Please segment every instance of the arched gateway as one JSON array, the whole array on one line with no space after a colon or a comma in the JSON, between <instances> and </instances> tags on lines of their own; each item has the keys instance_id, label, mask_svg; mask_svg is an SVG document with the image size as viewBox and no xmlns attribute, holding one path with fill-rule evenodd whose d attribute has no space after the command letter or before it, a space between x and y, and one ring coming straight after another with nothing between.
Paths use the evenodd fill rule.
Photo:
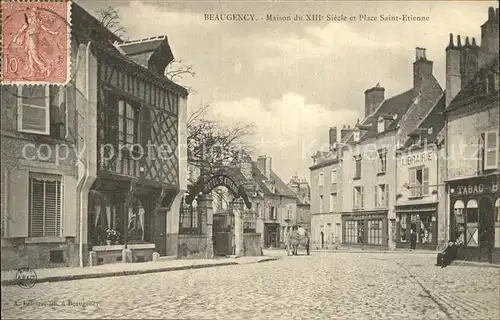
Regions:
<instances>
[{"instance_id":1,"label":"arched gateway","mask_svg":"<svg viewBox=\"0 0 500 320\"><path fill-rule=\"evenodd\" d=\"M186 204L191 205L196 198L198 204L199 212L206 219L202 219L203 229L208 241L207 256L209 259L215 255L244 255L244 244L243 240L244 236L242 216L243 212L243 204L249 209L253 207L243 186L237 183L238 179L228 170L223 169L212 173L202 175L194 185L189 188L188 194L185 199ZM213 199L211 194L213 190L221 186L225 187L234 196L234 200L232 204L232 213L229 217L231 222L231 228L226 228L228 223L222 228L220 223L215 223L213 218L218 218L215 222L221 222L219 218L224 218L218 215L214 216Z\"/></svg>"}]
</instances>

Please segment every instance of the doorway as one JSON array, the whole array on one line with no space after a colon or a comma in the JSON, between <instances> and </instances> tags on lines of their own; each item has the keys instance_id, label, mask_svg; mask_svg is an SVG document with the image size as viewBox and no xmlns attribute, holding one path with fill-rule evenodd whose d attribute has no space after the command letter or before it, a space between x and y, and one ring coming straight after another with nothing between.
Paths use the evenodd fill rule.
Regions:
<instances>
[{"instance_id":1,"label":"doorway","mask_svg":"<svg viewBox=\"0 0 500 320\"><path fill-rule=\"evenodd\" d=\"M324 234L325 233L321 232L320 237L321 237L320 241L321 245L321 249L325 248L324 247Z\"/></svg>"},{"instance_id":2,"label":"doorway","mask_svg":"<svg viewBox=\"0 0 500 320\"><path fill-rule=\"evenodd\" d=\"M161 257L167 255L166 248L166 222L167 210L162 209L157 211L153 214L154 216L153 221L154 219L153 235L152 239L155 246L155 251L159 253Z\"/></svg>"},{"instance_id":3,"label":"doorway","mask_svg":"<svg viewBox=\"0 0 500 320\"><path fill-rule=\"evenodd\" d=\"M494 246L495 229L494 220L494 210L492 201L488 197L484 197L480 199L478 207L479 207L479 224L478 228L479 234L480 260L492 260L491 253Z\"/></svg>"}]
</instances>

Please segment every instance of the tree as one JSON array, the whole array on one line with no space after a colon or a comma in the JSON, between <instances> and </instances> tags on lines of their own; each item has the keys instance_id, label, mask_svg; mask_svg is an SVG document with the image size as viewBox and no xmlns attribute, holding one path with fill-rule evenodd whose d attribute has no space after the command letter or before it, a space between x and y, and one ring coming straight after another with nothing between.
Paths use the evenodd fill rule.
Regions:
<instances>
[{"instance_id":1,"label":"tree","mask_svg":"<svg viewBox=\"0 0 500 320\"><path fill-rule=\"evenodd\" d=\"M98 18L102 25L108 29L117 36L121 38L126 35L126 29L121 25L120 21L120 17L117 9L112 6L105 7L107 8L100 9L96 11Z\"/></svg>"},{"instance_id":2,"label":"tree","mask_svg":"<svg viewBox=\"0 0 500 320\"><path fill-rule=\"evenodd\" d=\"M207 114L211 104L203 104L193 111L188 118L188 135L187 139L188 147L188 164L201 170L205 173L210 172L218 168L229 165L235 165L249 160L253 150L250 140L254 133L255 127L253 123L237 123L233 125L228 125L220 121L208 119Z\"/></svg>"}]
</instances>

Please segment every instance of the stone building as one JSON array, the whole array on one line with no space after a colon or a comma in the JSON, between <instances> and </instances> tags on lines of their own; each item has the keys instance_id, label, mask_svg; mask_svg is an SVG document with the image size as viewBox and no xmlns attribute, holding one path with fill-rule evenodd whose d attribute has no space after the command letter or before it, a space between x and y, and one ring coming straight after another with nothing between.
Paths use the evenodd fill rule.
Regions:
<instances>
[{"instance_id":1,"label":"stone building","mask_svg":"<svg viewBox=\"0 0 500 320\"><path fill-rule=\"evenodd\" d=\"M134 41L123 41L101 25L99 21L76 4L72 4L71 56L72 64L72 79L66 87L43 86L14 88L2 86L2 129L2 171L3 175L2 196L2 268L25 266L37 268L151 260L155 251L161 255L169 254L168 248L177 248L178 216L179 195L185 189L186 151L178 146L186 146L186 108L187 90L164 77L165 68L174 59L166 36ZM47 117L22 116L17 110L32 112L30 108L43 109ZM171 153L162 157L157 148L167 145ZM106 233L108 229L119 232L114 235Z\"/></svg>"},{"instance_id":2,"label":"stone building","mask_svg":"<svg viewBox=\"0 0 500 320\"><path fill-rule=\"evenodd\" d=\"M340 243L342 239L341 219L342 193L342 171L340 153L338 146L338 131L336 127L332 127L329 131L329 142L330 150L327 152L318 151L313 158L314 164L309 168L311 172L311 228L312 244L313 248L328 248ZM346 131L342 130L342 137L345 137Z\"/></svg>"},{"instance_id":3,"label":"stone building","mask_svg":"<svg viewBox=\"0 0 500 320\"><path fill-rule=\"evenodd\" d=\"M438 246L442 247L447 238L446 233L445 185L442 181L442 176L444 160L444 147L443 130L445 123L445 119L443 115L445 99L444 93L436 104L425 117L414 131L409 133L406 142L396 152L397 159L395 208L396 222L396 227L392 235L397 248L410 248L410 231L416 234L416 249L422 249L435 250Z\"/></svg>"},{"instance_id":4,"label":"stone building","mask_svg":"<svg viewBox=\"0 0 500 320\"><path fill-rule=\"evenodd\" d=\"M416 58L413 64L413 86L408 90L386 100L384 95L385 89L378 84L374 87L365 91L365 118L350 129L341 146L342 202L342 243L357 246L386 246L395 247L394 234L396 227L396 219L394 207L397 193L396 186L396 149L407 140L407 135L415 130L422 120L436 104L444 92L433 75L433 62L427 59L424 48L416 48Z\"/></svg>"},{"instance_id":5,"label":"stone building","mask_svg":"<svg viewBox=\"0 0 500 320\"><path fill-rule=\"evenodd\" d=\"M459 259L500 260L500 219L499 215L500 199L500 175L498 166L500 160L499 115L499 9L490 7L487 20L481 27L481 45L477 44L474 38L470 39L466 36L464 44L461 37L450 35L450 41L446 51L446 107L445 112L446 122L445 131L446 151L445 178L449 197L446 208L449 213L449 239L460 243Z\"/></svg>"}]
</instances>

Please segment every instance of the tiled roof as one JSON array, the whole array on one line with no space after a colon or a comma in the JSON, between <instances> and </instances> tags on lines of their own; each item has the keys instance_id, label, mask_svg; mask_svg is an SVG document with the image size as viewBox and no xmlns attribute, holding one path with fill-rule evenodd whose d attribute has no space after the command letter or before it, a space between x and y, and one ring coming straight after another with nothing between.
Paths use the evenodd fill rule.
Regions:
<instances>
[{"instance_id":1,"label":"tiled roof","mask_svg":"<svg viewBox=\"0 0 500 320\"><path fill-rule=\"evenodd\" d=\"M438 133L444 128L445 122L445 117L442 112L445 110L445 94L442 94L440 98L436 103L431 110L418 126L417 129L411 132L409 136L417 134L422 129L432 128L432 133L428 134L424 130L422 136L422 140L427 139L427 143L431 143L437 140ZM413 140L411 137L405 142L404 147L406 148L412 145Z\"/></svg>"},{"instance_id":2,"label":"tiled roof","mask_svg":"<svg viewBox=\"0 0 500 320\"><path fill-rule=\"evenodd\" d=\"M481 103L485 102L488 103L492 99L498 100L498 93L493 95L487 94L486 89L486 75L492 71L498 73L499 71L499 55L497 54L492 60L475 74L475 75L464 87L456 96L448 106L447 110L451 110L474 103Z\"/></svg>"},{"instance_id":3,"label":"tiled roof","mask_svg":"<svg viewBox=\"0 0 500 320\"><path fill-rule=\"evenodd\" d=\"M381 105L376 109L374 113L368 116L361 124L368 127L369 125L369 130L361 130L360 141L371 139L376 137L378 133L377 128L377 123L379 116L383 115L384 116L397 114L397 118L390 122L385 131L390 131L397 128L399 122L402 117L408 110L411 106L413 102L413 88L400 94L383 101ZM354 143L352 132L346 143Z\"/></svg>"}]
</instances>

